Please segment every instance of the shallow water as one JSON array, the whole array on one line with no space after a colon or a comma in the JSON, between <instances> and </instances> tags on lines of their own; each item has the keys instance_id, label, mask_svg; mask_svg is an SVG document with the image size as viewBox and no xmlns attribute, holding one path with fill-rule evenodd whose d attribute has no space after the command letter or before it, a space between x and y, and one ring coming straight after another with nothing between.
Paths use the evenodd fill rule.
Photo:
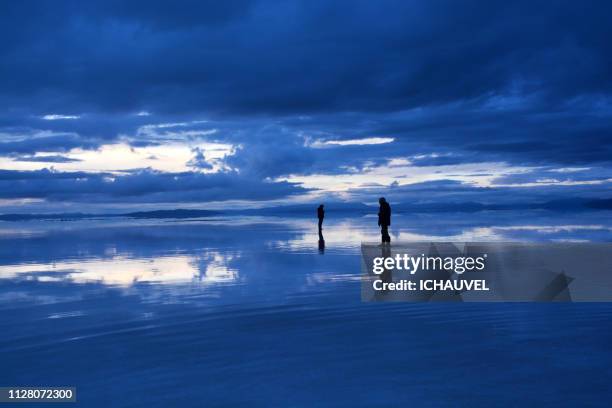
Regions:
<instances>
[{"instance_id":1,"label":"shallow water","mask_svg":"<svg viewBox=\"0 0 612 408\"><path fill-rule=\"evenodd\" d=\"M325 221L325 251L319 251L315 221L298 218L223 217L197 220L100 220L0 223L0 386L77 386L78 406L94 407L219 406L424 406L609 405L612 356L612 304L368 304L360 302L360 242L379 239L374 217ZM606 212L571 214L494 212L490 213L409 215L394 217L392 240L425 240L480 241L499 240L612 241L612 225Z\"/></svg>"}]
</instances>

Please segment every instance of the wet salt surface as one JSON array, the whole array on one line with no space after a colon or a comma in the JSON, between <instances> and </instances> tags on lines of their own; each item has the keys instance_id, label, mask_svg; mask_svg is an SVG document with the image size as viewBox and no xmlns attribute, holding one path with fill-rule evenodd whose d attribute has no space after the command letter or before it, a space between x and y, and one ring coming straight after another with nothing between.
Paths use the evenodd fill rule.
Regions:
<instances>
[{"instance_id":1,"label":"wet salt surface","mask_svg":"<svg viewBox=\"0 0 612 408\"><path fill-rule=\"evenodd\" d=\"M319 251L315 220L279 218L221 217L201 220L95 220L89 221L0 223L0 385L77 386L78 406L280 406L390 406L411 404L425 406L606 405L611 395L606 374L612 362L612 304L368 304L360 302L360 242L379 239L374 218L325 220L325 252ZM500 213L409 215L395 217L392 240L449 240L612 241L612 226L603 212L566 215L537 212L530 214Z\"/></svg>"}]
</instances>

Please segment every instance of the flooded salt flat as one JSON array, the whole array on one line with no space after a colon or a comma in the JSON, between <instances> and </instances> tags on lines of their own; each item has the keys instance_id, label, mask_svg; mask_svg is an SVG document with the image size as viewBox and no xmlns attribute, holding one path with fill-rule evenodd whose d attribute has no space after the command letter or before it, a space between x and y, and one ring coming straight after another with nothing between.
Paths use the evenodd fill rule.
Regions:
<instances>
[{"instance_id":1,"label":"flooded salt flat","mask_svg":"<svg viewBox=\"0 0 612 408\"><path fill-rule=\"evenodd\" d=\"M416 403L420 405L513 406L525 399L549 405L602 405L610 395L606 373L612 361L612 304L366 304L360 302L360 243L379 239L375 218L366 217L329 219L324 226L325 249L319 247L315 220L300 218L219 217L193 220L95 220L0 223L0 383L7 385L76 385L79 406L390 406ZM612 224L604 212L575 214L494 212L470 214L401 215L393 219L392 242L407 240L487 241L496 240L559 241L612 241Z\"/></svg>"}]
</instances>

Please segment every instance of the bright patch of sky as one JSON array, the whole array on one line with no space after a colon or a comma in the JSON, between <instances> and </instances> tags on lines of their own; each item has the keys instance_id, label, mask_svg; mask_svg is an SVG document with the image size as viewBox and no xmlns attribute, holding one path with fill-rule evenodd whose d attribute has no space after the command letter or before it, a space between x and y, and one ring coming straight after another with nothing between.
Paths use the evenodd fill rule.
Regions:
<instances>
[{"instance_id":1,"label":"bright patch of sky","mask_svg":"<svg viewBox=\"0 0 612 408\"><path fill-rule=\"evenodd\" d=\"M356 188L369 187L376 185L389 186L393 184L398 186L437 180L454 180L468 183L477 187L491 187L493 179L510 174L519 174L531 172L535 167L512 166L505 163L470 163L454 165L426 166L412 166L409 161L402 158L396 158L389 161L389 165L367 167L359 172L352 172L340 175L321 174L305 175L292 175L279 179L294 182L300 183L307 188L320 188L330 191L341 192Z\"/></svg>"},{"instance_id":2,"label":"bright patch of sky","mask_svg":"<svg viewBox=\"0 0 612 408\"><path fill-rule=\"evenodd\" d=\"M62 155L75 161L62 163L52 162L44 162L45 157L56 157L57 153L47 152L37 152L33 157L42 161L21 161L17 158L8 156L0 157L0 168L14 170L36 170L51 167L59 171L75 171L102 172L123 171L132 169L147 168L168 172L179 172L195 170L187 164L194 156L194 150L198 149L203 155L212 168L201 170L205 172L216 172L226 168L221 159L234 152L234 146L228 143L206 142L199 142L194 143L174 142L142 147L135 147L125 143L105 144L94 150L75 148Z\"/></svg>"}]
</instances>

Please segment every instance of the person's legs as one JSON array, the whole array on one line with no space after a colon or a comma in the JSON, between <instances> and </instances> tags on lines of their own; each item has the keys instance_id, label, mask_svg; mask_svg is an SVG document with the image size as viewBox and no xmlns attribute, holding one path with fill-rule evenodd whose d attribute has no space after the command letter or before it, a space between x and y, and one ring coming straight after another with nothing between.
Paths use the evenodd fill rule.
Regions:
<instances>
[{"instance_id":1,"label":"person's legs","mask_svg":"<svg viewBox=\"0 0 612 408\"><path fill-rule=\"evenodd\" d=\"M390 236L388 230L388 226L384 225L383 224L381 232L382 234L382 242L385 243L390 243Z\"/></svg>"},{"instance_id":2,"label":"person's legs","mask_svg":"<svg viewBox=\"0 0 612 408\"><path fill-rule=\"evenodd\" d=\"M382 225L381 228L381 234L382 242L385 243L390 242L390 238L388 232L388 226L384 225Z\"/></svg>"}]
</instances>

